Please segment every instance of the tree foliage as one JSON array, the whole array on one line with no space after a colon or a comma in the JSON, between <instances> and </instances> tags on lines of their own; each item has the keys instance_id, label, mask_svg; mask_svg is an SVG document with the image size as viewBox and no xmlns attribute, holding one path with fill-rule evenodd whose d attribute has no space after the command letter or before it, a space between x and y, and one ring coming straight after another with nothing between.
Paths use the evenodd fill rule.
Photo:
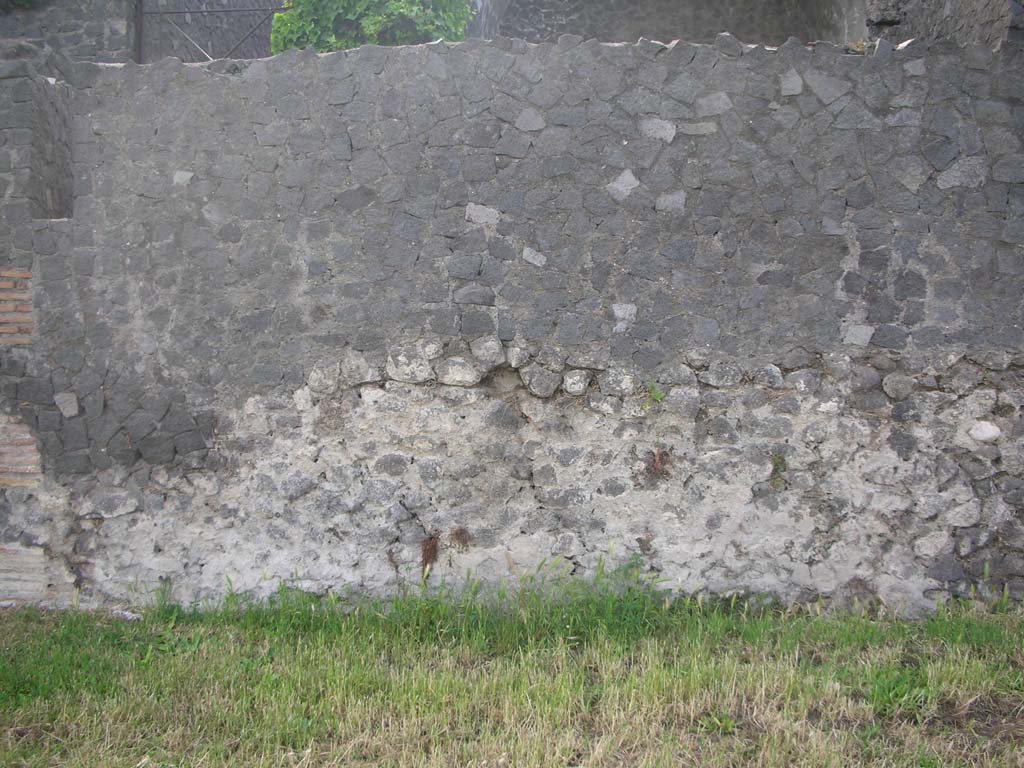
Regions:
<instances>
[{"instance_id":1,"label":"tree foliage","mask_svg":"<svg viewBox=\"0 0 1024 768\"><path fill-rule=\"evenodd\" d=\"M271 35L271 49L274 54L290 48L305 48L311 46L321 52L353 48L365 44L394 45L417 44L439 39L461 40L473 13L469 0L288 0L288 10L275 15Z\"/></svg>"}]
</instances>

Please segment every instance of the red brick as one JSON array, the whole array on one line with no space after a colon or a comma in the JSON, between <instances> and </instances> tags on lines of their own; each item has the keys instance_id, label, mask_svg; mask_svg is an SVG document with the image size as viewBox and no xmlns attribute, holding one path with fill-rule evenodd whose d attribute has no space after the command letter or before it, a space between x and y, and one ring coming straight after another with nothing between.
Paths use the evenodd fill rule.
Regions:
<instances>
[{"instance_id":1,"label":"red brick","mask_svg":"<svg viewBox=\"0 0 1024 768\"><path fill-rule=\"evenodd\" d=\"M0 270L0 278L32 279L32 271L20 270Z\"/></svg>"}]
</instances>

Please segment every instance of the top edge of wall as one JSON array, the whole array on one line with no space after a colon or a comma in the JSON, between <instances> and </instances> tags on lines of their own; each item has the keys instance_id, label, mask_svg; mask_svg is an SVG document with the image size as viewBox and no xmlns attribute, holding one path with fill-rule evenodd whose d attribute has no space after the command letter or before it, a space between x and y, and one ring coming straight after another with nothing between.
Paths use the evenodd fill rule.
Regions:
<instances>
[{"instance_id":1,"label":"top edge of wall","mask_svg":"<svg viewBox=\"0 0 1024 768\"><path fill-rule=\"evenodd\" d=\"M635 42L605 42L573 35L564 35L556 42L530 42L516 38L469 38L463 41L439 41L415 45L385 46L370 44L350 49L320 53L311 48L288 50L265 58L247 59L218 59L206 62L184 62L176 57L168 57L143 64L132 61L125 63L77 62L86 65L106 69L152 68L178 65L194 69L210 70L216 74L239 75L254 64L316 61L337 58L389 55L418 50L470 51L491 48L512 54L521 54L533 51L558 54L567 53L579 47L607 49L636 49L654 58L676 51L714 50L718 55L733 58L764 54L786 56L862 59L912 58L928 54L955 54L970 51L982 51L994 56L1009 53L1014 47L1005 45L997 51L978 43L961 45L947 39L929 41L921 38L914 38L895 44L884 38L871 41L861 50L830 42L803 42L793 37L780 46L744 43L728 32L719 34L714 43L704 43L674 40L667 43L643 38Z\"/></svg>"}]
</instances>

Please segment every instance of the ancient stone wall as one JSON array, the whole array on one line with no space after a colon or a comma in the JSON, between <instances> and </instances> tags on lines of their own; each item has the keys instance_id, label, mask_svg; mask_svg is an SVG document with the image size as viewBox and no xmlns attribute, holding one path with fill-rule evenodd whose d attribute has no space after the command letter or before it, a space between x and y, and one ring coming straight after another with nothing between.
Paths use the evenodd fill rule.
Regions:
<instances>
[{"instance_id":1,"label":"ancient stone wall","mask_svg":"<svg viewBox=\"0 0 1024 768\"><path fill-rule=\"evenodd\" d=\"M627 0L509 0L501 13L498 27L503 35L535 41L555 40L562 34L576 34L609 42L636 42L640 37L668 42L676 38L694 42L712 42L718 33L727 31L746 41L780 45L793 35L804 41L824 40L840 43L860 41L867 37L864 0Z\"/></svg>"},{"instance_id":2,"label":"ancient stone wall","mask_svg":"<svg viewBox=\"0 0 1024 768\"><path fill-rule=\"evenodd\" d=\"M978 43L994 48L999 48L1009 35L1015 35L1024 24L1024 9L1016 0L886 0L868 0L868 13L871 29L874 34L884 36L896 42L913 38L929 40L946 39L961 45Z\"/></svg>"},{"instance_id":3,"label":"ancient stone wall","mask_svg":"<svg viewBox=\"0 0 1024 768\"><path fill-rule=\"evenodd\" d=\"M29 486L0 490L0 545L35 568L34 592L58 601L74 583L89 602L143 601L164 583L182 600L223 595L229 588L264 595L284 581L309 590L384 593L416 580L512 579L550 563L580 575L636 555L678 591L766 593L787 601L874 599L911 613L974 587L1024 594L1024 227L1024 83L1020 50L881 44L871 56L844 55L836 46L759 48L722 35L714 45L604 45L564 36L557 44L471 42L189 66L168 59L151 67L78 65L59 79L68 106L73 202L70 218L42 219L11 195L3 207L10 233L0 270L31 270L32 334L27 344L0 348L2 409L34 438L42 475ZM31 98L18 107L37 114L46 104Z\"/></svg>"},{"instance_id":4,"label":"ancient stone wall","mask_svg":"<svg viewBox=\"0 0 1024 768\"><path fill-rule=\"evenodd\" d=\"M4 245L5 255L10 259L15 249L31 250L31 239L19 234L16 224L25 225L29 219L63 218L71 214L73 191L73 171L71 157L71 119L69 111L70 88L64 80L45 76L38 66L44 64L44 70L63 78L70 63L57 57L41 58L39 50L20 43L6 52L25 52L37 60L35 64L24 58L0 60L0 203L4 215L0 233L9 239Z\"/></svg>"},{"instance_id":5,"label":"ancient stone wall","mask_svg":"<svg viewBox=\"0 0 1024 768\"><path fill-rule=\"evenodd\" d=\"M130 14L132 0L37 0L31 8L19 9L6 13L0 12L0 39L23 38L40 47L47 46L71 59L102 62L124 62L130 60L132 52Z\"/></svg>"},{"instance_id":6,"label":"ancient stone wall","mask_svg":"<svg viewBox=\"0 0 1024 768\"><path fill-rule=\"evenodd\" d=\"M207 57L245 59L263 57L270 55L270 33L272 22L267 12L246 9L274 8L280 3L264 0L145 0L140 49L143 61L148 63L172 56L186 62L206 62ZM72 60L103 62L128 62L136 57L136 4L134 0L37 0L33 7L0 14L0 40L20 38L40 48L47 47ZM199 10L229 11L225 13L198 13ZM168 11L167 15L153 15L157 11Z\"/></svg>"}]
</instances>

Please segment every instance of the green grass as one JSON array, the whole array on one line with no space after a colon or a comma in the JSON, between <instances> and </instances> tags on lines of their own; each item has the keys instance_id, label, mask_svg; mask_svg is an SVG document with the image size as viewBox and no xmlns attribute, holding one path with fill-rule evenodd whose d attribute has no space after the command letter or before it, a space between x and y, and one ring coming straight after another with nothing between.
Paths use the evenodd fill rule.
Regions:
<instances>
[{"instance_id":1,"label":"green grass","mask_svg":"<svg viewBox=\"0 0 1024 768\"><path fill-rule=\"evenodd\" d=\"M585 583L573 581L484 597L476 593L410 594L385 603L345 603L286 592L262 605L234 599L216 608L153 607L131 624L96 613L19 609L0 613L0 766L113 766L629 766L1021 766L1024 753L1024 614L1003 602L999 611L957 605L916 623L869 612L838 614L694 600L669 600L631 571Z\"/></svg>"}]
</instances>

